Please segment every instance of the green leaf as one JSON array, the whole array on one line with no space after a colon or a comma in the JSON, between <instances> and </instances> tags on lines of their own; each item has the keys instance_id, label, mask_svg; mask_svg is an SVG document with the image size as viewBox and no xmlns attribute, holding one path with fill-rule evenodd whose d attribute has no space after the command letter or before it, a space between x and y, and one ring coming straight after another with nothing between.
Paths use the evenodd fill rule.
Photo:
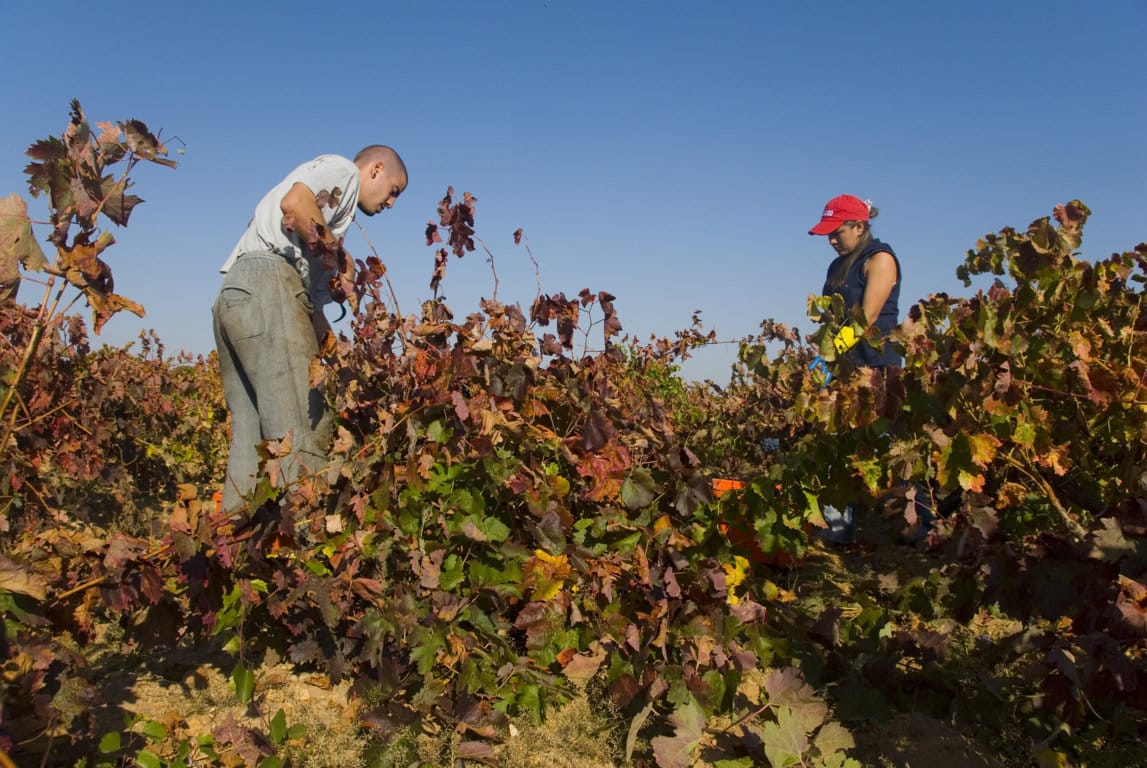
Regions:
<instances>
[{"instance_id":1,"label":"green leaf","mask_svg":"<svg viewBox=\"0 0 1147 768\"><path fill-rule=\"evenodd\" d=\"M296 724L289 727L286 734L286 739L289 741L300 739L307 735L308 729L306 725L300 724Z\"/></svg>"},{"instance_id":2,"label":"green leaf","mask_svg":"<svg viewBox=\"0 0 1147 768\"><path fill-rule=\"evenodd\" d=\"M484 511L484 501L482 496L464 488L457 488L449 494L448 501L450 505L467 514L478 514Z\"/></svg>"},{"instance_id":3,"label":"green leaf","mask_svg":"<svg viewBox=\"0 0 1147 768\"><path fill-rule=\"evenodd\" d=\"M437 651L445 646L445 641L440 631L432 634L423 631L418 633L412 642L413 646L410 651L410 659L415 662L420 673L427 676L435 666Z\"/></svg>"},{"instance_id":4,"label":"green leaf","mask_svg":"<svg viewBox=\"0 0 1147 768\"><path fill-rule=\"evenodd\" d=\"M464 577L464 567L462 558L455 554L450 554L444 559L439 576L439 587L444 590L451 591L461 583Z\"/></svg>"},{"instance_id":5,"label":"green leaf","mask_svg":"<svg viewBox=\"0 0 1147 768\"><path fill-rule=\"evenodd\" d=\"M414 510L404 509L396 517L396 523L400 531L407 536L417 536L420 532L422 524L421 518Z\"/></svg>"},{"instance_id":6,"label":"green leaf","mask_svg":"<svg viewBox=\"0 0 1147 768\"><path fill-rule=\"evenodd\" d=\"M136 756L136 764L142 768L161 768L161 761L157 754L148 750L143 750Z\"/></svg>"},{"instance_id":7,"label":"green leaf","mask_svg":"<svg viewBox=\"0 0 1147 768\"><path fill-rule=\"evenodd\" d=\"M643 532L635 532L618 540L614 546L615 550L620 554L629 555L640 545L644 537Z\"/></svg>"},{"instance_id":8,"label":"green leaf","mask_svg":"<svg viewBox=\"0 0 1147 768\"><path fill-rule=\"evenodd\" d=\"M510 528L495 517L484 517L479 526L480 530L492 541L499 542L503 542L510 536Z\"/></svg>"},{"instance_id":9,"label":"green leaf","mask_svg":"<svg viewBox=\"0 0 1147 768\"><path fill-rule=\"evenodd\" d=\"M542 711L540 691L537 685L530 684L523 687L516 699L516 705L520 714L527 714L532 717L540 719L542 715Z\"/></svg>"},{"instance_id":10,"label":"green leaf","mask_svg":"<svg viewBox=\"0 0 1147 768\"><path fill-rule=\"evenodd\" d=\"M166 729L162 724L155 721L149 720L143 725L142 732L153 741L160 742L166 738L167 733Z\"/></svg>"},{"instance_id":11,"label":"green leaf","mask_svg":"<svg viewBox=\"0 0 1147 768\"><path fill-rule=\"evenodd\" d=\"M283 762L280 757L272 755L264 758L257 764L257 768L282 768Z\"/></svg>"},{"instance_id":12,"label":"green leaf","mask_svg":"<svg viewBox=\"0 0 1147 768\"><path fill-rule=\"evenodd\" d=\"M854 462L854 466L870 491L874 492L878 491L882 483L884 471L882 461L875 459L869 460L859 460Z\"/></svg>"},{"instance_id":13,"label":"green leaf","mask_svg":"<svg viewBox=\"0 0 1147 768\"><path fill-rule=\"evenodd\" d=\"M851 733L838 722L827 722L818 731L814 740L814 747L819 751L821 758L826 758L831 755L851 749L855 747L855 741Z\"/></svg>"},{"instance_id":14,"label":"green leaf","mask_svg":"<svg viewBox=\"0 0 1147 768\"><path fill-rule=\"evenodd\" d=\"M443 425L441 421L436 420L429 425L426 432L427 438L436 443L442 444L448 442L451 437L451 430Z\"/></svg>"},{"instance_id":15,"label":"green leaf","mask_svg":"<svg viewBox=\"0 0 1147 768\"><path fill-rule=\"evenodd\" d=\"M249 504L251 509L257 509L269 500L273 499L278 497L278 489L275 488L267 477L262 477L258 482L252 494Z\"/></svg>"},{"instance_id":16,"label":"green leaf","mask_svg":"<svg viewBox=\"0 0 1147 768\"><path fill-rule=\"evenodd\" d=\"M220 758L215 746L214 738L212 734L201 734L195 737L198 748L208 759L218 761Z\"/></svg>"},{"instance_id":17,"label":"green leaf","mask_svg":"<svg viewBox=\"0 0 1147 768\"><path fill-rule=\"evenodd\" d=\"M631 511L639 510L651 504L656 496L656 483L649 469L645 467L639 467L632 472L622 485L621 492L622 503Z\"/></svg>"},{"instance_id":18,"label":"green leaf","mask_svg":"<svg viewBox=\"0 0 1147 768\"><path fill-rule=\"evenodd\" d=\"M122 742L121 734L118 732L110 732L104 735L100 740L98 748L101 754L108 754L116 752L121 748Z\"/></svg>"},{"instance_id":19,"label":"green leaf","mask_svg":"<svg viewBox=\"0 0 1147 768\"><path fill-rule=\"evenodd\" d=\"M1037 432L1035 426L1029 422L1025 421L1021 421L1016 424L1012 433L1012 438L1016 443L1030 448L1034 446Z\"/></svg>"},{"instance_id":20,"label":"green leaf","mask_svg":"<svg viewBox=\"0 0 1147 768\"><path fill-rule=\"evenodd\" d=\"M250 702L254 689L254 674L244 665L242 661L238 661L231 674L231 677L236 694L241 704L245 705Z\"/></svg>"},{"instance_id":21,"label":"green leaf","mask_svg":"<svg viewBox=\"0 0 1147 768\"><path fill-rule=\"evenodd\" d=\"M505 541L510 533L509 527L493 516L482 517L473 515L469 515L459 520L456 529L459 533L472 540L480 543L488 541L499 542Z\"/></svg>"},{"instance_id":22,"label":"green leaf","mask_svg":"<svg viewBox=\"0 0 1147 768\"><path fill-rule=\"evenodd\" d=\"M793 716L792 711L787 707L781 707L776 710L777 722L765 722L763 730L763 743L766 756L772 766L783 766L800 762L801 755L808 749L809 743L803 729Z\"/></svg>"},{"instance_id":23,"label":"green leaf","mask_svg":"<svg viewBox=\"0 0 1147 768\"><path fill-rule=\"evenodd\" d=\"M269 725L271 742L276 745L282 744L287 732L286 719L284 710L280 708L272 718Z\"/></svg>"}]
</instances>

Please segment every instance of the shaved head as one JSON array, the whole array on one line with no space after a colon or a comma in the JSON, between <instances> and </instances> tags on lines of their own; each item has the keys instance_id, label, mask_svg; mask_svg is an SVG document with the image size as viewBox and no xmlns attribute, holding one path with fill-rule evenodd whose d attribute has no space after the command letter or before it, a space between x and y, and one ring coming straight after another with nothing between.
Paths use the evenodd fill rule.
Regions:
<instances>
[{"instance_id":1,"label":"shaved head","mask_svg":"<svg viewBox=\"0 0 1147 768\"><path fill-rule=\"evenodd\" d=\"M388 146L375 144L365 147L354 158L355 164L360 167L381 161L390 171L398 171L403 179L407 178L406 168L402 160L395 150Z\"/></svg>"},{"instance_id":2,"label":"shaved head","mask_svg":"<svg viewBox=\"0 0 1147 768\"><path fill-rule=\"evenodd\" d=\"M396 151L386 145L370 145L361 150L354 159L360 178L357 207L368 216L372 216L391 207L408 185L407 169Z\"/></svg>"}]
</instances>

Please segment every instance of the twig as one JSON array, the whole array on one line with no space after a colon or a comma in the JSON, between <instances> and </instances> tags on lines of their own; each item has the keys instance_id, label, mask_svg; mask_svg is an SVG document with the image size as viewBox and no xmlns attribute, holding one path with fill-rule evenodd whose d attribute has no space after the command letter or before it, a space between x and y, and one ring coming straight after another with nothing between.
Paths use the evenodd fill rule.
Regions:
<instances>
[{"instance_id":1,"label":"twig","mask_svg":"<svg viewBox=\"0 0 1147 768\"><path fill-rule=\"evenodd\" d=\"M534 302L535 304L542 294L542 283L540 275L540 267L538 262L534 256L530 247L528 239L523 231L520 238L534 267L536 283L536 292Z\"/></svg>"},{"instance_id":2,"label":"twig","mask_svg":"<svg viewBox=\"0 0 1147 768\"><path fill-rule=\"evenodd\" d=\"M589 321L583 332L583 357L589 355L589 351L590 334L592 328L600 322L604 322L604 318L600 321L592 319L592 310L593 304L580 310L585 313Z\"/></svg>"},{"instance_id":3,"label":"twig","mask_svg":"<svg viewBox=\"0 0 1147 768\"><path fill-rule=\"evenodd\" d=\"M489 258L489 262L493 278L494 283L492 300L497 303L497 298L499 285L499 281L495 266L494 257L492 253L482 239L476 237L475 239L479 242Z\"/></svg>"},{"instance_id":4,"label":"twig","mask_svg":"<svg viewBox=\"0 0 1147 768\"><path fill-rule=\"evenodd\" d=\"M249 503L245 502L229 513L208 524L212 531L217 531L225 525L243 521L241 516L246 514L251 508ZM107 574L91 578L80 584L53 597L52 602L58 603L74 595L104 582L114 574ZM317 477L329 468L329 464L322 469L296 478L278 487L281 490L286 490L306 480ZM169 541L151 549L141 557L151 559L167 554L175 545ZM240 543L249 539L256 533L257 528L251 528L230 539L229 543ZM314 522L326 513L320 512L316 516L295 521L295 528Z\"/></svg>"},{"instance_id":5,"label":"twig","mask_svg":"<svg viewBox=\"0 0 1147 768\"><path fill-rule=\"evenodd\" d=\"M716 731L718 733L726 733L742 723L755 718L767 711L773 704L766 703L758 708L757 710L748 712L729 725Z\"/></svg>"},{"instance_id":6,"label":"twig","mask_svg":"<svg viewBox=\"0 0 1147 768\"><path fill-rule=\"evenodd\" d=\"M383 265L383 276L395 308L395 315L402 316L398 301L397 296L389 279L388 272L379 255L377 250L370 239L366 234L365 230L360 222L356 218L355 222L372 253Z\"/></svg>"},{"instance_id":7,"label":"twig","mask_svg":"<svg viewBox=\"0 0 1147 768\"><path fill-rule=\"evenodd\" d=\"M33 358L48 324L54 315L63 293L66 284L57 290L55 298L45 314L45 309L55 280L49 280L40 307L33 329L32 335L27 344L21 361L5 395L3 402L0 406L0 418L8 416L0 442L0 451L5 450L15 430L17 412L14 408L9 412L12 400L27 374Z\"/></svg>"},{"instance_id":8,"label":"twig","mask_svg":"<svg viewBox=\"0 0 1147 768\"><path fill-rule=\"evenodd\" d=\"M1061 517L1068 528L1080 541L1085 537L1086 532L1081 525L1072 518L1068 510L1063 506L1051 485L1037 472L1032 471L1012 455L1005 455L1005 461L1025 475L1040 487L1047 496L1049 501Z\"/></svg>"},{"instance_id":9,"label":"twig","mask_svg":"<svg viewBox=\"0 0 1147 768\"><path fill-rule=\"evenodd\" d=\"M46 768L54 740L54 733L49 733L48 738L48 742L40 764L40 768Z\"/></svg>"}]
</instances>

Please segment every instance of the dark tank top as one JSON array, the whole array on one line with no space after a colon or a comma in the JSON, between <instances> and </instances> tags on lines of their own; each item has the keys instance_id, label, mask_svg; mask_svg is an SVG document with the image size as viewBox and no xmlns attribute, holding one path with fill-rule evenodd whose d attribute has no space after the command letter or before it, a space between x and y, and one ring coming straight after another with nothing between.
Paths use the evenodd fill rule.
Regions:
<instances>
[{"instance_id":1,"label":"dark tank top","mask_svg":"<svg viewBox=\"0 0 1147 768\"><path fill-rule=\"evenodd\" d=\"M893 257L897 271L897 279L874 324L882 337L886 337L898 324L898 305L901 271L898 259L889 245L873 238L853 264L845 277L843 285L830 286L826 277L822 295L841 294L847 309L862 305L867 281L863 271L871 257L878 252L887 252ZM844 355L857 365L878 368L902 364L902 359L886 340L878 349L862 340ZM832 264L827 273L832 274Z\"/></svg>"}]
</instances>

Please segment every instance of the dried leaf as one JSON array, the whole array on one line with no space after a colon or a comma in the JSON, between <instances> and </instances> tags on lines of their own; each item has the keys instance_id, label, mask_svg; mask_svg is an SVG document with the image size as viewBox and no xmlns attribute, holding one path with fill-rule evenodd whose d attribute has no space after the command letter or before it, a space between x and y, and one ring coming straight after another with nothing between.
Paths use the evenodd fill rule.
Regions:
<instances>
[{"instance_id":1,"label":"dried leaf","mask_svg":"<svg viewBox=\"0 0 1147 768\"><path fill-rule=\"evenodd\" d=\"M44 600L46 596L47 584L42 578L28 570L23 566L4 555L0 555L0 590L27 595L37 600Z\"/></svg>"},{"instance_id":2,"label":"dried leaf","mask_svg":"<svg viewBox=\"0 0 1147 768\"><path fill-rule=\"evenodd\" d=\"M0 198L0 283L8 283L19 278L18 264L28 271L39 272L47 266L47 261L31 230L31 221L27 213L27 206L23 199L14 193L6 198Z\"/></svg>"}]
</instances>

